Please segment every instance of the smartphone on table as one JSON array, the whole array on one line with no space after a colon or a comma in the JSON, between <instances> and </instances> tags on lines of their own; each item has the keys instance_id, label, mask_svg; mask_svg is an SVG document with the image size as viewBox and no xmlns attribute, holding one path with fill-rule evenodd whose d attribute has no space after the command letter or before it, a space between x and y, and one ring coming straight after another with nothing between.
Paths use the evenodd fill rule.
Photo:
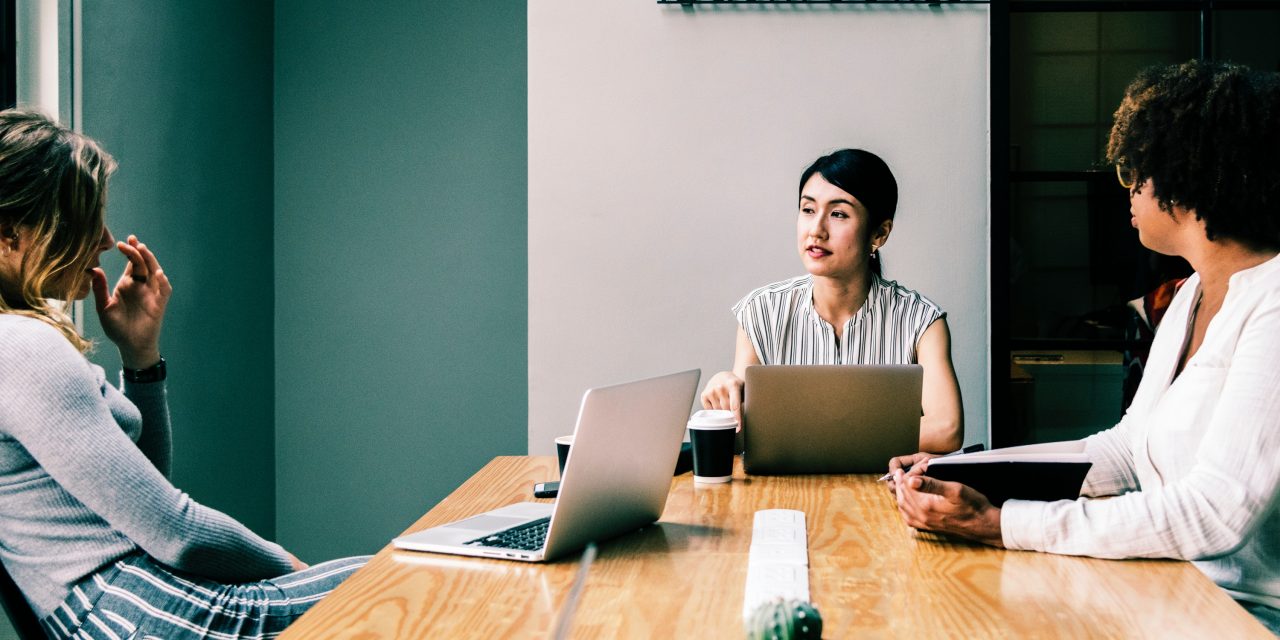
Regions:
<instances>
[{"instance_id":1,"label":"smartphone on table","mask_svg":"<svg viewBox=\"0 0 1280 640\"><path fill-rule=\"evenodd\" d=\"M535 483L533 492L534 498L557 498L559 486L559 481L550 481L548 482Z\"/></svg>"}]
</instances>

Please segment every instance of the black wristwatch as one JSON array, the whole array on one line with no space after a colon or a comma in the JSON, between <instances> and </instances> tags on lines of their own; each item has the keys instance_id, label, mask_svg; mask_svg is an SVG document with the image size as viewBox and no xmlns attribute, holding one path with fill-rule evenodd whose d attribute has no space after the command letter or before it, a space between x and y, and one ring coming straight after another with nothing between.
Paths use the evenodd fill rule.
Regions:
<instances>
[{"instance_id":1,"label":"black wristwatch","mask_svg":"<svg viewBox=\"0 0 1280 640\"><path fill-rule=\"evenodd\" d=\"M122 368L124 381L132 383L152 383L165 380L167 376L165 359L161 357L158 363L147 368L141 369L136 369Z\"/></svg>"}]
</instances>

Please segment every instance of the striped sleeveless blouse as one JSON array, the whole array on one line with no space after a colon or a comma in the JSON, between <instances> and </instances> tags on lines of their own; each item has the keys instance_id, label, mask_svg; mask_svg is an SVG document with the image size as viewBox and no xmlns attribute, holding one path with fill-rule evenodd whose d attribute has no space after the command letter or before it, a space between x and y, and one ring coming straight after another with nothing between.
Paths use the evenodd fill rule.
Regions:
<instances>
[{"instance_id":1,"label":"striped sleeveless blouse","mask_svg":"<svg viewBox=\"0 0 1280 640\"><path fill-rule=\"evenodd\" d=\"M845 325L842 340L837 340L833 327L819 316L813 304L813 276L806 275L760 287L750 293L732 307L737 320L749 337L762 364L768 365L851 364L913 364L917 362L916 345L927 328L946 314L935 303L916 292L874 275L866 302Z\"/></svg>"}]
</instances>

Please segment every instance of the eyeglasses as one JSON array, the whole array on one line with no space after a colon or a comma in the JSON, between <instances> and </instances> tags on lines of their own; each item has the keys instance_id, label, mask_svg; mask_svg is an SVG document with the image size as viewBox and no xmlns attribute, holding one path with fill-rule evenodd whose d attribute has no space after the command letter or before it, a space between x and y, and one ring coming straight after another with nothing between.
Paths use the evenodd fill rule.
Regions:
<instances>
[{"instance_id":1,"label":"eyeglasses","mask_svg":"<svg viewBox=\"0 0 1280 640\"><path fill-rule=\"evenodd\" d=\"M1137 181L1135 172L1130 169L1122 167L1120 164L1115 165L1118 182L1126 190L1132 190L1136 184Z\"/></svg>"}]
</instances>

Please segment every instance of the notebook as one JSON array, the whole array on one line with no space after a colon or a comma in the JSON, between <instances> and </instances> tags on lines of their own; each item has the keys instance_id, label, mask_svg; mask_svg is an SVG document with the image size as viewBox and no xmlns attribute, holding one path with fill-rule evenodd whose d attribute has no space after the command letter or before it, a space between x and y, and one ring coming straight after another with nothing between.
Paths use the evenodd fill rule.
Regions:
<instances>
[{"instance_id":1,"label":"notebook","mask_svg":"<svg viewBox=\"0 0 1280 640\"><path fill-rule=\"evenodd\" d=\"M588 542L604 540L656 522L664 507L701 371L696 369L628 383L590 389L584 394L556 503L522 502L394 539L392 544L399 549L537 562L550 560L585 546Z\"/></svg>"},{"instance_id":2,"label":"notebook","mask_svg":"<svg viewBox=\"0 0 1280 640\"><path fill-rule=\"evenodd\" d=\"M928 460L925 475L943 480L963 483L984 494L993 506L1000 506L1009 499L1035 500L1040 501L1073 500L1079 497L1084 480L1092 464L1084 449L1084 440L1077 440L1011 447L961 455L942 457Z\"/></svg>"},{"instance_id":3,"label":"notebook","mask_svg":"<svg viewBox=\"0 0 1280 640\"><path fill-rule=\"evenodd\" d=\"M744 470L757 475L781 474L860 473L884 472L891 457L918 452L921 414L922 367L918 365L759 365L746 368L743 406Z\"/></svg>"}]
</instances>

